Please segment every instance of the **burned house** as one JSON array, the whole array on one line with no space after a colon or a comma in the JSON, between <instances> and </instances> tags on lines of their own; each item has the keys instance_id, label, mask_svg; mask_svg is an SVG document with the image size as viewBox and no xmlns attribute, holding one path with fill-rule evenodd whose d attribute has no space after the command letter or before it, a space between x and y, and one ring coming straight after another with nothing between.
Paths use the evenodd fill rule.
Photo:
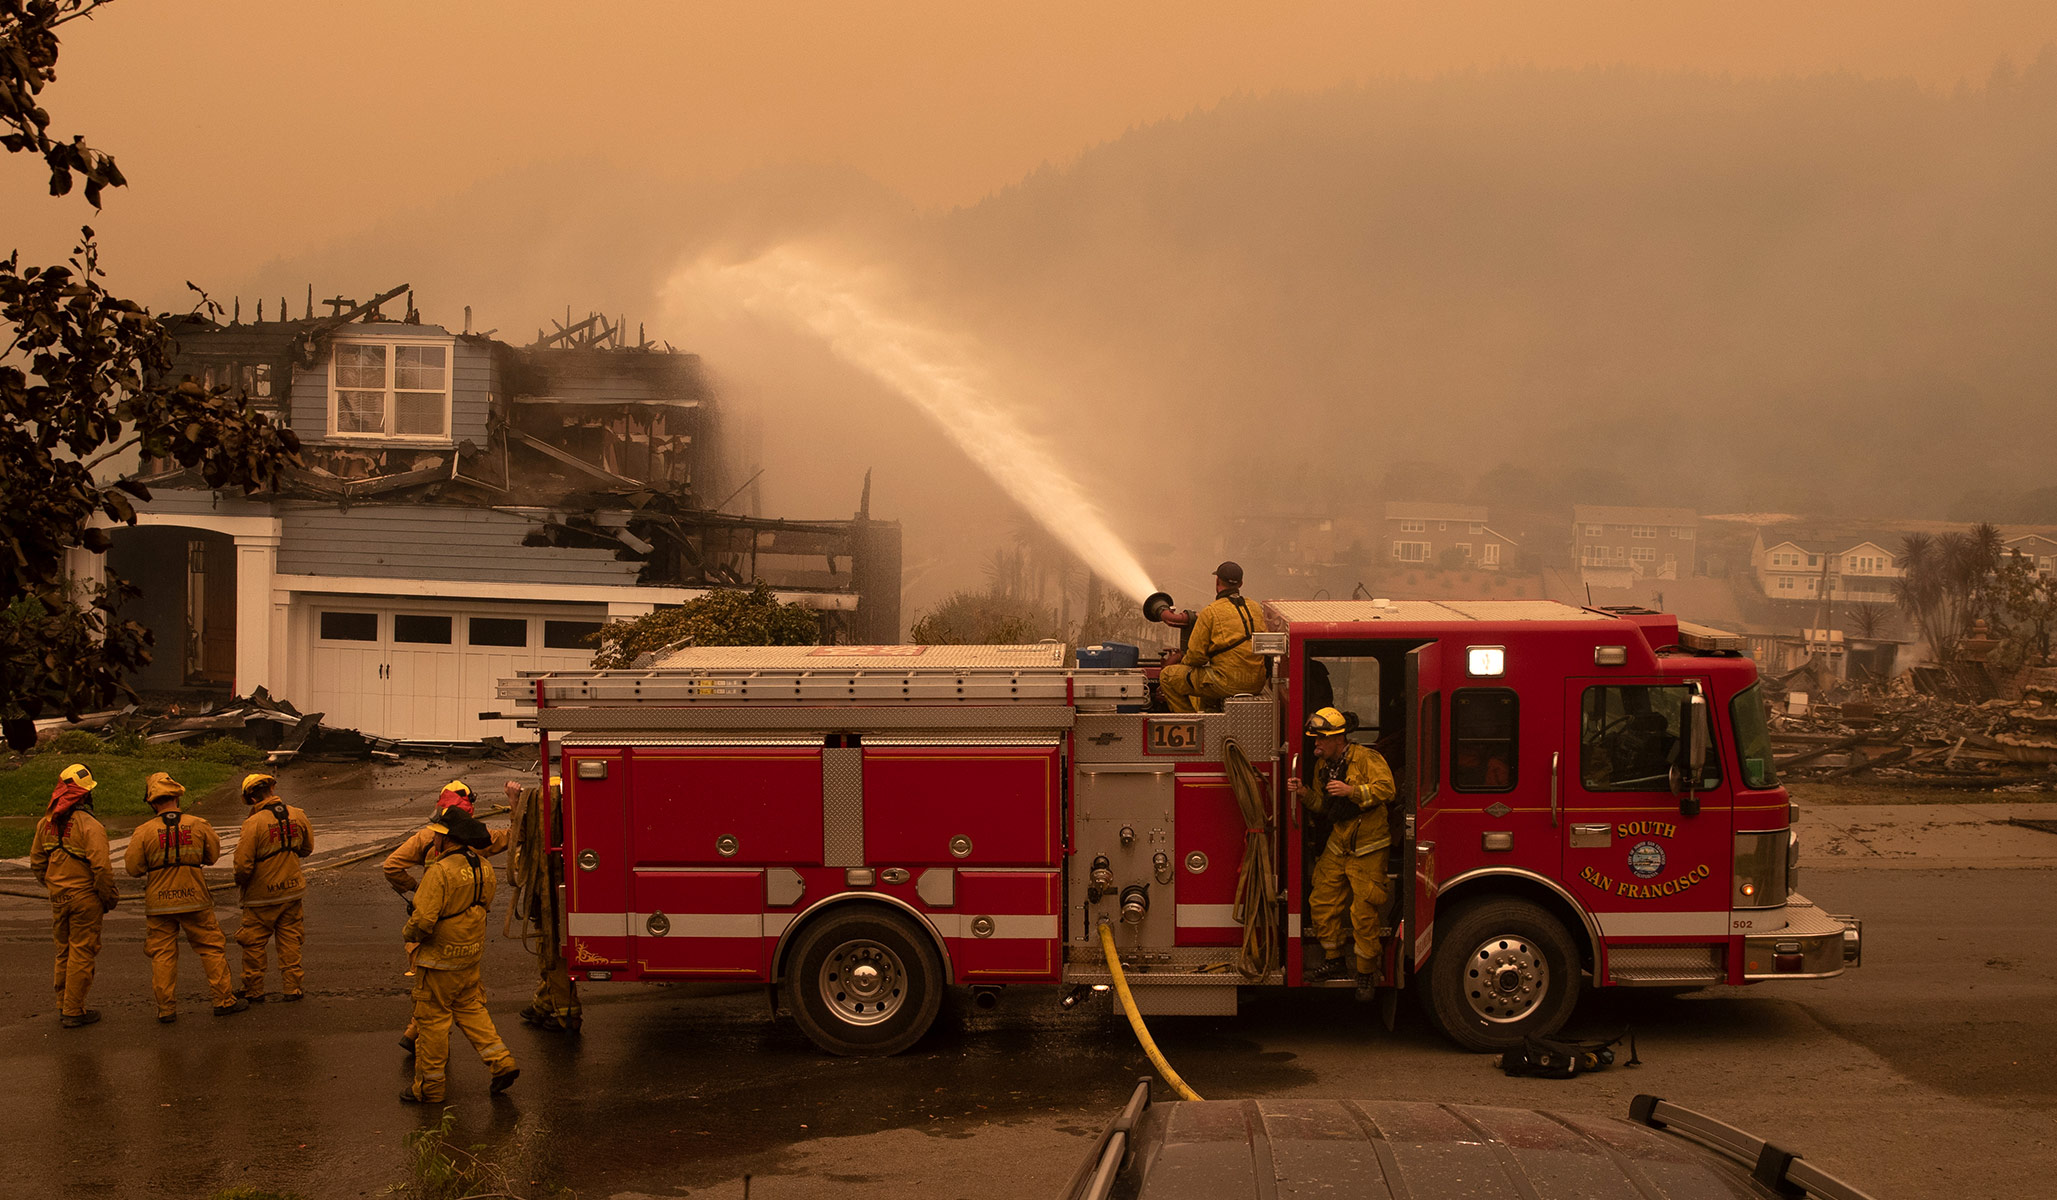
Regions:
<instances>
[{"instance_id":1,"label":"burned house","mask_svg":"<svg viewBox=\"0 0 2057 1200\"><path fill-rule=\"evenodd\" d=\"M216 495L190 473L142 465L153 499L140 507L137 526L116 531L107 569L140 585L143 597L128 614L156 632L156 661L133 682L146 693L267 689L336 724L387 737L441 742L518 735L512 724L479 717L498 706L493 684L520 669L586 666L600 625L758 579L818 614L825 642L892 643L899 637L900 525L868 518L796 522L721 511L749 482L722 454L722 421L697 356L624 335L620 322L594 316L519 346L469 331L425 323L397 289L363 304L336 299L329 314L250 323L190 320L177 327L180 376L241 391L299 434L303 461L273 495Z\"/></svg>"}]
</instances>

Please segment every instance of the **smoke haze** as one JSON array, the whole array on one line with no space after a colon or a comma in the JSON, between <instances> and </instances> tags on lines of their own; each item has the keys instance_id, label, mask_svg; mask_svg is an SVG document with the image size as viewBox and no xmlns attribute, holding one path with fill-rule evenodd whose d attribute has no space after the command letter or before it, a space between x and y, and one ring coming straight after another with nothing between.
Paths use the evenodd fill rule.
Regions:
<instances>
[{"instance_id":1,"label":"smoke haze","mask_svg":"<svg viewBox=\"0 0 2057 1200\"><path fill-rule=\"evenodd\" d=\"M476 327L520 343L550 317L601 309L705 359L725 398L761 424L764 512L793 517L846 516L872 468L872 514L907 522L910 612L977 578L985 552L1006 540L1019 505L975 460L1070 476L1154 578L1184 599L1224 554L1226 518L1269 512L1370 513L1381 499L1471 499L1541 508L1588 501L1891 518L1941 516L1969 492L2042 486L2057 455L2057 203L2057 54L1979 72L1975 83L1878 52L1884 74L1729 75L1721 62L1642 58L1643 67L1428 69L1277 91L1292 74L1227 76L1244 93L1187 101L1170 120L1109 103L1128 133L1064 134L1094 146L1012 175L991 155L964 177L853 147L848 158L788 144L785 159L718 158L721 171L677 153L510 160L435 200L363 191L356 216L317 236L263 236L276 221L254 218L244 242L196 236L204 258L151 267L110 217L115 282L172 305L184 277L252 304L414 283L425 318L455 327L470 303ZM895 319L937 324L975 348L978 368L1026 406L1009 410L1054 464L1043 469L988 436L955 441L864 364L809 331L692 286L696 263L746 263L783 244L827 247L853 278L892 277ZM65 114L123 157L139 196L172 184L134 168L122 131ZM1971 69L1972 44L1939 38L1960 73ZM1755 63L1758 70L1822 70L1825 60Z\"/></svg>"}]
</instances>

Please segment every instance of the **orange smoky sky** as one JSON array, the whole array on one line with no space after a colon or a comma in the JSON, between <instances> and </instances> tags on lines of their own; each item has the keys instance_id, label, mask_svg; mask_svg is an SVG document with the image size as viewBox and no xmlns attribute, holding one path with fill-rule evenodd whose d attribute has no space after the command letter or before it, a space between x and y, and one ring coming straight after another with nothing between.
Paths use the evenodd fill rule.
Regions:
<instances>
[{"instance_id":1,"label":"orange smoky sky","mask_svg":"<svg viewBox=\"0 0 2057 1200\"><path fill-rule=\"evenodd\" d=\"M1236 94L1331 88L1378 76L1418 76L1519 65L1750 74L1846 73L1913 78L1934 89L1982 79L2002 57L2023 61L2057 38L2057 5L2045 0L1675 0L1422 0L1416 3L979 2L483 3L124 0L67 28L59 81L46 97L59 129L117 154L132 183L99 220L114 259L152 285L203 262L241 268L473 187L523 163L598 161L667 176L727 177L768 165L808 161L852 166L924 208L965 204L1135 126L1178 116ZM17 155L0 173L0 217L32 256L61 252L85 209L39 197L35 167Z\"/></svg>"}]
</instances>

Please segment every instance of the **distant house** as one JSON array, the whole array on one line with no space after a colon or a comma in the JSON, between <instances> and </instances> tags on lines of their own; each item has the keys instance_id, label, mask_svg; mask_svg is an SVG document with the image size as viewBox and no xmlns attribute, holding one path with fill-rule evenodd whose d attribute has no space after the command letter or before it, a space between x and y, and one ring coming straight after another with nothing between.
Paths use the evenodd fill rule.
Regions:
<instances>
[{"instance_id":1,"label":"distant house","mask_svg":"<svg viewBox=\"0 0 2057 1200\"><path fill-rule=\"evenodd\" d=\"M1895 582L1905 574L1895 563L1894 549L1905 535L1887 531L1782 527L1758 531L1752 543L1751 566L1764 595L1775 600L1801 600L1822 597L1825 588L1832 599L1851 603L1892 604L1895 600Z\"/></svg>"},{"instance_id":2,"label":"distant house","mask_svg":"<svg viewBox=\"0 0 2057 1200\"><path fill-rule=\"evenodd\" d=\"M1573 556L1583 577L1617 586L1620 579L1684 579L1696 574L1697 516L1688 509L1579 505L1574 507Z\"/></svg>"},{"instance_id":3,"label":"distant house","mask_svg":"<svg viewBox=\"0 0 2057 1200\"><path fill-rule=\"evenodd\" d=\"M1484 570L1512 569L1518 542L1490 528L1486 508L1482 506L1417 502L1387 502L1382 540L1388 564L1439 566L1446 551L1457 550L1467 565Z\"/></svg>"},{"instance_id":4,"label":"distant house","mask_svg":"<svg viewBox=\"0 0 2057 1200\"><path fill-rule=\"evenodd\" d=\"M2030 561L2037 573L2044 576L2057 577L2057 539L2042 533L2029 533L2006 539L2003 544L2004 551L2019 554Z\"/></svg>"},{"instance_id":5,"label":"distant house","mask_svg":"<svg viewBox=\"0 0 2057 1200\"><path fill-rule=\"evenodd\" d=\"M155 661L133 680L145 692L268 690L335 724L390 738L439 742L524 736L513 724L479 717L500 707L494 683L518 670L579 667L589 663L601 624L759 579L819 614L825 639L894 642L899 639L900 525L867 519L795 522L713 512L737 487L718 452L720 428L697 356L625 341L599 318L521 347L420 321L381 319L377 304L338 304L333 316L222 325L196 319L178 325L175 375L241 391L300 435L303 462L273 495L220 495L176 464L142 463L138 473L152 492L134 526L115 529L106 568L140 585L141 598L122 613L156 633Z\"/></svg>"}]
</instances>

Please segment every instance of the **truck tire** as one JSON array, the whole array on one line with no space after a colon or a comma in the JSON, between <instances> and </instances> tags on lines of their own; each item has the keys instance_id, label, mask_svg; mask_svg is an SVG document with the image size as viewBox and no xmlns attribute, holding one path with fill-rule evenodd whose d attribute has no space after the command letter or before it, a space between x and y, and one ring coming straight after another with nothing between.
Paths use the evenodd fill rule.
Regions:
<instances>
[{"instance_id":1,"label":"truck tire","mask_svg":"<svg viewBox=\"0 0 2057 1200\"><path fill-rule=\"evenodd\" d=\"M1579 957L1570 937L1556 917L1531 902L1515 899L1488 899L1466 905L1448 919L1437 919L1436 944L1419 996L1429 1021L1447 1037L1470 1051L1495 1052L1521 1045L1525 1037L1552 1035L1570 1019L1579 998L1580 976Z\"/></svg>"},{"instance_id":2,"label":"truck tire","mask_svg":"<svg viewBox=\"0 0 2057 1200\"><path fill-rule=\"evenodd\" d=\"M782 986L785 1003L804 1033L819 1047L834 1054L849 1056L890 1056L909 1048L929 1030L939 1012L944 986L940 956L928 935L906 918L871 908L847 908L827 913L804 929L788 956Z\"/></svg>"}]
</instances>

